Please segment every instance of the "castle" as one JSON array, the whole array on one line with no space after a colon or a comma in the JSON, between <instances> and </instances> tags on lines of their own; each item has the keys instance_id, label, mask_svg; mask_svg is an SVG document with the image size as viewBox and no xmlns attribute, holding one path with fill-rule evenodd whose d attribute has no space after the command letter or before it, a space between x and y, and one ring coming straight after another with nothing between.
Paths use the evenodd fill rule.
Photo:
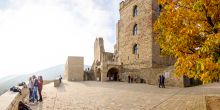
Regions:
<instances>
[{"instance_id":1,"label":"castle","mask_svg":"<svg viewBox=\"0 0 220 110\"><path fill-rule=\"evenodd\" d=\"M171 66L175 63L175 59L169 56L162 56L160 53L160 48L153 38L154 38L153 28L153 24L158 16L160 12L159 6L156 0L125 0L120 3L120 19L117 24L116 37L116 43L114 47L114 53L105 52L104 46L104 42L103 38L96 38L94 45L94 61L92 66L92 70L94 74L95 80L104 81L127 81L129 75L134 78L136 82L145 82L149 84L157 84L157 80L159 75L165 72L169 72L167 76L167 83L174 86L183 86L183 79L179 79L175 78L171 71L173 67Z\"/></svg>"}]
</instances>

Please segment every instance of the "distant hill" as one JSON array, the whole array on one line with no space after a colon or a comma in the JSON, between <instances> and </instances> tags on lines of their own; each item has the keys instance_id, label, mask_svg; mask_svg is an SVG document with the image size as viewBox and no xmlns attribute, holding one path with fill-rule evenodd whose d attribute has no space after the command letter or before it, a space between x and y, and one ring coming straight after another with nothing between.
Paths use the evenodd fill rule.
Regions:
<instances>
[{"instance_id":1,"label":"distant hill","mask_svg":"<svg viewBox=\"0 0 220 110\"><path fill-rule=\"evenodd\" d=\"M56 78L61 75L62 77L63 75L65 67L64 69L64 66L66 65L62 64L60 65L54 66L46 69L35 72L34 73L35 75L40 76L40 75L44 77L42 78L45 80L52 80Z\"/></svg>"},{"instance_id":2,"label":"distant hill","mask_svg":"<svg viewBox=\"0 0 220 110\"><path fill-rule=\"evenodd\" d=\"M39 75L43 76L43 79L46 80L52 80L56 78L60 75L63 76L64 74L65 65L64 64L60 64L60 65L55 66L45 69L35 72L31 74L15 75L11 75L1 78L0 79L0 95L10 88L11 87L18 84L18 83L27 81L30 76L35 75L39 76ZM85 68L89 68L92 66L84 65L84 71L85 69Z\"/></svg>"},{"instance_id":3,"label":"distant hill","mask_svg":"<svg viewBox=\"0 0 220 110\"><path fill-rule=\"evenodd\" d=\"M4 79L2 78L1 77L0 86L0 95L6 91L11 87L18 84L20 82L26 81L29 75L25 74L23 75L19 75L15 76L13 75L7 76L9 77Z\"/></svg>"}]
</instances>

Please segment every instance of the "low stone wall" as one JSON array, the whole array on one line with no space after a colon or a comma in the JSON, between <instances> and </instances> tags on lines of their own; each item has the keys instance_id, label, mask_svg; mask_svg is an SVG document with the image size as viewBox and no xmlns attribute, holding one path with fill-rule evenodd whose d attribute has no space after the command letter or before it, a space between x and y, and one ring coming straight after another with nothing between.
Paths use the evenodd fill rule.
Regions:
<instances>
[{"instance_id":1,"label":"low stone wall","mask_svg":"<svg viewBox=\"0 0 220 110\"><path fill-rule=\"evenodd\" d=\"M54 80L54 87L59 87L61 83L61 80L58 78Z\"/></svg>"},{"instance_id":2,"label":"low stone wall","mask_svg":"<svg viewBox=\"0 0 220 110\"><path fill-rule=\"evenodd\" d=\"M159 84L158 79L159 79L159 75L160 75L164 74L166 79L165 80L165 85L168 86L180 87L184 87L183 80L182 76L181 78L177 78L174 74L174 68L173 66L169 66L171 67L149 68L137 70L131 69L133 70L125 69L124 68L124 72L121 75L122 82L123 81L127 81L128 79L128 75L132 76L134 79L137 78L144 79L147 84L156 85L158 85Z\"/></svg>"},{"instance_id":3,"label":"low stone wall","mask_svg":"<svg viewBox=\"0 0 220 110\"><path fill-rule=\"evenodd\" d=\"M43 85L44 85L54 82L54 80L43 80Z\"/></svg>"},{"instance_id":4,"label":"low stone wall","mask_svg":"<svg viewBox=\"0 0 220 110\"><path fill-rule=\"evenodd\" d=\"M27 96L28 92L28 88L20 87L19 87L21 90L21 94L18 92L14 92L8 91L2 95L0 97L0 103L1 101L0 105L0 109L3 110L18 110L18 107L19 101L23 101L26 96Z\"/></svg>"}]
</instances>

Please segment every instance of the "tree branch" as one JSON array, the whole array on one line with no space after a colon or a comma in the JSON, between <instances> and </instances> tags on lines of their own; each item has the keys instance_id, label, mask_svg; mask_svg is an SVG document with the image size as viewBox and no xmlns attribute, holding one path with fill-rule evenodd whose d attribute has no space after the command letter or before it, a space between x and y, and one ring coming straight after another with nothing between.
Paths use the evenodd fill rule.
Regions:
<instances>
[{"instance_id":1,"label":"tree branch","mask_svg":"<svg viewBox=\"0 0 220 110\"><path fill-rule=\"evenodd\" d=\"M212 20L210 16L208 16L208 10L204 7L206 6L202 5L205 12L207 21L213 29L213 31L215 34L218 33L218 30L214 28L214 22L213 24Z\"/></svg>"}]
</instances>

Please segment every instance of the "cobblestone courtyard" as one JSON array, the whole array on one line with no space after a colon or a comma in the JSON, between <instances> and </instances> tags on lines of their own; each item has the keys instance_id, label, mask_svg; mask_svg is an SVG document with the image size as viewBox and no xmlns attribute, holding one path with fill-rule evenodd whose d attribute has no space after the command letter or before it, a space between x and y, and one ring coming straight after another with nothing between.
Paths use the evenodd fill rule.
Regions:
<instances>
[{"instance_id":1,"label":"cobblestone courtyard","mask_svg":"<svg viewBox=\"0 0 220 110\"><path fill-rule=\"evenodd\" d=\"M194 87L184 88L180 88L168 87L164 89L160 88L156 86L144 84L130 84L123 82L97 82L93 81L85 82L68 82L64 81L61 86L57 88L53 87L53 83L44 86L43 91L43 95L44 101L35 105L31 105L32 110L206 110L205 100L205 96L220 96L220 83L216 83Z\"/></svg>"}]
</instances>

